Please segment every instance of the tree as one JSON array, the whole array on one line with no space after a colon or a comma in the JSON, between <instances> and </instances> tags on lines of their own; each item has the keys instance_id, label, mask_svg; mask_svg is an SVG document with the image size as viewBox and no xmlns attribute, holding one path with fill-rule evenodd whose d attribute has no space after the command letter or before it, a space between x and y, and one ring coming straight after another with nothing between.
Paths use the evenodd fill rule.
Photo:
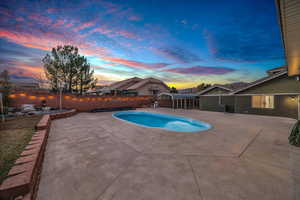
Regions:
<instances>
[{"instance_id":1,"label":"tree","mask_svg":"<svg viewBox=\"0 0 300 200\"><path fill-rule=\"evenodd\" d=\"M76 69L75 80L76 80L74 85L77 91L78 91L76 83L79 87L79 93L82 94L84 90L85 91L91 88L94 88L96 84L97 81L98 80L93 77L94 71L90 69L90 66L86 58L82 56L83 57L78 57L78 59L76 61L77 71Z\"/></svg>"},{"instance_id":2,"label":"tree","mask_svg":"<svg viewBox=\"0 0 300 200\"><path fill-rule=\"evenodd\" d=\"M200 84L196 87L198 92L199 92L206 89L206 88L211 87L211 84L202 83Z\"/></svg>"},{"instance_id":3,"label":"tree","mask_svg":"<svg viewBox=\"0 0 300 200\"><path fill-rule=\"evenodd\" d=\"M171 87L170 93L178 93L177 89L175 87Z\"/></svg>"},{"instance_id":4,"label":"tree","mask_svg":"<svg viewBox=\"0 0 300 200\"><path fill-rule=\"evenodd\" d=\"M10 92L11 86L11 84L9 80L9 74L7 70L4 70L4 71L0 73L0 88L2 92L3 98L2 96L3 100L4 113L7 113L7 111L9 104L9 98L8 96Z\"/></svg>"},{"instance_id":5,"label":"tree","mask_svg":"<svg viewBox=\"0 0 300 200\"><path fill-rule=\"evenodd\" d=\"M52 49L51 54L47 54L43 59L44 66L46 78L49 80L52 90L57 91L59 86L59 82L64 83L63 91L69 92L73 92L73 91L82 93L95 85L97 81L94 77L94 71L90 69L90 64L88 63L86 58L78 53L78 48L70 45L63 46L58 46Z\"/></svg>"}]
</instances>

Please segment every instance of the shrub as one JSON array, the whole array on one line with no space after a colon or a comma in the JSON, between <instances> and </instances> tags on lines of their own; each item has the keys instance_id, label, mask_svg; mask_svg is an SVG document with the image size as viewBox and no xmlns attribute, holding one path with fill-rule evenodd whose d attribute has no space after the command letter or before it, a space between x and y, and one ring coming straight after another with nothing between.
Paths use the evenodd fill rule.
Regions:
<instances>
[{"instance_id":1,"label":"shrub","mask_svg":"<svg viewBox=\"0 0 300 200\"><path fill-rule=\"evenodd\" d=\"M289 143L294 146L299 147L300 147L300 129L299 131L300 125L300 120L298 120L294 126L288 139L289 139Z\"/></svg>"}]
</instances>

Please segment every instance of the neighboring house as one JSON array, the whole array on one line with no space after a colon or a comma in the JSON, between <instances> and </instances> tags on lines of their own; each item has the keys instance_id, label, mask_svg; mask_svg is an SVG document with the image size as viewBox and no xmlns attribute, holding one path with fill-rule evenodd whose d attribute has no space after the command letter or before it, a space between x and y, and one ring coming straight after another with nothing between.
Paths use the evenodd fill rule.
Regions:
<instances>
[{"instance_id":1,"label":"neighboring house","mask_svg":"<svg viewBox=\"0 0 300 200\"><path fill-rule=\"evenodd\" d=\"M39 83L35 82L12 82L12 87L13 89L28 90L35 90L40 89Z\"/></svg>"},{"instance_id":2,"label":"neighboring house","mask_svg":"<svg viewBox=\"0 0 300 200\"><path fill-rule=\"evenodd\" d=\"M110 95L111 93L110 87L108 86L95 86L94 88L87 91L86 94L97 95L101 95L99 96L104 95Z\"/></svg>"},{"instance_id":3,"label":"neighboring house","mask_svg":"<svg viewBox=\"0 0 300 200\"><path fill-rule=\"evenodd\" d=\"M253 114L269 115L289 117L294 118L298 118L300 88L300 82L294 77L289 77L287 73L287 66L276 68L267 71L268 76L255 81L244 87L235 90L225 89L225 87L218 85L213 86L199 93L200 99L200 110L219 111L223 111L225 110L229 112Z\"/></svg>"},{"instance_id":4,"label":"neighboring house","mask_svg":"<svg viewBox=\"0 0 300 200\"><path fill-rule=\"evenodd\" d=\"M137 77L133 77L135 78L132 78L117 82L109 86L111 90L114 94L129 95L156 95L163 92L169 92L169 87L163 82L157 79L153 78L148 78L142 79Z\"/></svg>"},{"instance_id":5,"label":"neighboring house","mask_svg":"<svg viewBox=\"0 0 300 200\"><path fill-rule=\"evenodd\" d=\"M120 81L114 83L109 86L111 90L116 90L120 91L125 90L131 86L143 80L143 79L136 77L134 77L132 78Z\"/></svg>"}]
</instances>

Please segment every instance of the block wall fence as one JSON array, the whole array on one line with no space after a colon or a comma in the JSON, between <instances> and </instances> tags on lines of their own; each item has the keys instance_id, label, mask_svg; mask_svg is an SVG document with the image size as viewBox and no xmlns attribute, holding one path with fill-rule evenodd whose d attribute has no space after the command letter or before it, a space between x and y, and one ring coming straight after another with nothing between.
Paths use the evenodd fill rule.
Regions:
<instances>
[{"instance_id":1,"label":"block wall fence","mask_svg":"<svg viewBox=\"0 0 300 200\"><path fill-rule=\"evenodd\" d=\"M148 106L150 105L152 100L152 96L141 96L131 97L109 96L105 97L95 96L77 96L73 94L62 94L62 107L65 109L75 109L80 112L90 111L94 109L105 108L130 107L135 107L133 108ZM33 104L37 106L41 106L44 99L47 106L54 108L58 108L60 100L60 95L56 93L43 93L31 92L25 91L27 92L14 92L9 95L9 105L12 107L19 107L23 104Z\"/></svg>"}]
</instances>

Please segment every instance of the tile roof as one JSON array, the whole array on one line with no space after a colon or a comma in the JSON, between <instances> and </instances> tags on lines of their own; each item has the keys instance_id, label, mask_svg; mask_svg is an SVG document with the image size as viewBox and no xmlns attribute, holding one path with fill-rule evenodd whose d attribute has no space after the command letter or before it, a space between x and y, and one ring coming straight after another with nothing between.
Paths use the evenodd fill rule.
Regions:
<instances>
[{"instance_id":1,"label":"tile roof","mask_svg":"<svg viewBox=\"0 0 300 200\"><path fill-rule=\"evenodd\" d=\"M127 84L131 83L129 82L134 82L131 84L135 84L135 83L140 81L144 79L142 79L137 77L133 77L133 78L128 79L117 82L110 85L110 88L113 89L118 89L126 85Z\"/></svg>"},{"instance_id":2,"label":"tile roof","mask_svg":"<svg viewBox=\"0 0 300 200\"><path fill-rule=\"evenodd\" d=\"M153 78L149 77L151 78L147 78L143 79L140 81L126 89L130 90L134 90L139 88L144 85L148 83L156 83L163 84L167 87L163 82L157 79Z\"/></svg>"}]
</instances>

